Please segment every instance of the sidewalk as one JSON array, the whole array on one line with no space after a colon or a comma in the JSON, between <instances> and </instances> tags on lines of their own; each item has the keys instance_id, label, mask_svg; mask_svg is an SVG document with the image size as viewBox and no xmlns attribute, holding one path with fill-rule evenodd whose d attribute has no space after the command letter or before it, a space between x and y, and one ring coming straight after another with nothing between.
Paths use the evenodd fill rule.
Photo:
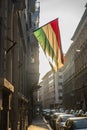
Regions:
<instances>
[{"instance_id":1,"label":"sidewalk","mask_svg":"<svg viewBox=\"0 0 87 130\"><path fill-rule=\"evenodd\" d=\"M44 118L39 116L39 114L32 122L32 123L28 128L28 130L53 130L51 128Z\"/></svg>"}]
</instances>

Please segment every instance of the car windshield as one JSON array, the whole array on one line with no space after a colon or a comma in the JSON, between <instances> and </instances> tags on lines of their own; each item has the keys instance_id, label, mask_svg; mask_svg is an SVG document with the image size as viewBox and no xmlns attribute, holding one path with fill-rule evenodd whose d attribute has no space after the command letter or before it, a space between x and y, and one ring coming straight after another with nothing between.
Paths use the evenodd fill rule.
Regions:
<instances>
[{"instance_id":1,"label":"car windshield","mask_svg":"<svg viewBox=\"0 0 87 130\"><path fill-rule=\"evenodd\" d=\"M74 126L76 129L81 128L79 129L83 128L87 128L87 120L86 119L80 120L76 121L78 120L74 121Z\"/></svg>"},{"instance_id":2,"label":"car windshield","mask_svg":"<svg viewBox=\"0 0 87 130\"><path fill-rule=\"evenodd\" d=\"M64 122L70 117L68 116L63 116L62 118L62 122Z\"/></svg>"}]
</instances>

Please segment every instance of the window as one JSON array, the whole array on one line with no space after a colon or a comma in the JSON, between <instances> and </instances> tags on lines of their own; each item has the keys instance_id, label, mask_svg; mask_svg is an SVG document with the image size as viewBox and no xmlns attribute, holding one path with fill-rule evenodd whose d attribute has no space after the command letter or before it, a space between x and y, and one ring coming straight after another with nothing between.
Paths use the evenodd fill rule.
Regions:
<instances>
[{"instance_id":1,"label":"window","mask_svg":"<svg viewBox=\"0 0 87 130\"><path fill-rule=\"evenodd\" d=\"M58 92L61 93L62 93L62 89L59 89Z\"/></svg>"},{"instance_id":2,"label":"window","mask_svg":"<svg viewBox=\"0 0 87 130\"><path fill-rule=\"evenodd\" d=\"M31 63L35 63L35 60L33 56L31 56Z\"/></svg>"},{"instance_id":3,"label":"window","mask_svg":"<svg viewBox=\"0 0 87 130\"><path fill-rule=\"evenodd\" d=\"M58 85L61 86L62 86L62 82L58 82Z\"/></svg>"}]
</instances>

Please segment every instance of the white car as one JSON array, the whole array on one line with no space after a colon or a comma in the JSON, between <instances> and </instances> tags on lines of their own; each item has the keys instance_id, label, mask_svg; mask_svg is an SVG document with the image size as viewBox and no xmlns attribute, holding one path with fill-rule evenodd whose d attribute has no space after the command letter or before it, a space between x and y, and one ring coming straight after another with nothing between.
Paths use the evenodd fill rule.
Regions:
<instances>
[{"instance_id":1,"label":"white car","mask_svg":"<svg viewBox=\"0 0 87 130\"><path fill-rule=\"evenodd\" d=\"M73 118L68 118L65 123L61 128L61 130L87 130L87 117L71 117Z\"/></svg>"},{"instance_id":2,"label":"white car","mask_svg":"<svg viewBox=\"0 0 87 130\"><path fill-rule=\"evenodd\" d=\"M56 130L60 130L60 129L64 124L66 120L70 117L76 117L72 114L60 114L57 119L56 122Z\"/></svg>"}]
</instances>

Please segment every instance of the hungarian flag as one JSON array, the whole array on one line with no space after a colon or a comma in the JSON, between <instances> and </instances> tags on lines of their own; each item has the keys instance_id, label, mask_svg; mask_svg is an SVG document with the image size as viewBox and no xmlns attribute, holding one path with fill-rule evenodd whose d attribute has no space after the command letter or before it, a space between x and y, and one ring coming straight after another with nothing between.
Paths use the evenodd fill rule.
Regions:
<instances>
[{"instance_id":1,"label":"hungarian flag","mask_svg":"<svg viewBox=\"0 0 87 130\"><path fill-rule=\"evenodd\" d=\"M61 45L60 32L58 23L58 19L56 19L48 23L34 31L34 34L35 36L42 48L51 66L54 71L57 72L59 68L61 68L63 65L64 60L63 57L62 49Z\"/></svg>"}]
</instances>

